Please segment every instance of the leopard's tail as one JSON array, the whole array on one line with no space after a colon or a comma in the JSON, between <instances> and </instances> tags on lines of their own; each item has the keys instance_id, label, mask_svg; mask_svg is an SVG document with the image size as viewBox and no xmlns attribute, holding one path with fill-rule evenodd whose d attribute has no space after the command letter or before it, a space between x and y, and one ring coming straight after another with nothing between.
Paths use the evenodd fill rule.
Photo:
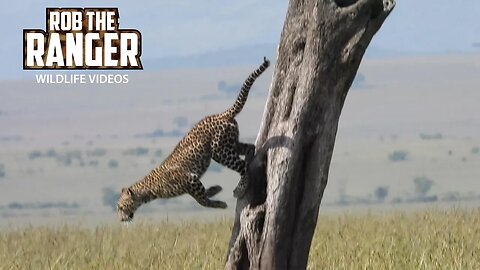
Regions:
<instances>
[{"instance_id":1,"label":"leopard's tail","mask_svg":"<svg viewBox=\"0 0 480 270\"><path fill-rule=\"evenodd\" d=\"M270 61L264 56L264 62L253 72L249 76L244 82L241 88L241 90L233 106L227 110L222 114L223 117L232 118L239 114L244 106L248 96L250 89L254 82L270 65Z\"/></svg>"}]
</instances>

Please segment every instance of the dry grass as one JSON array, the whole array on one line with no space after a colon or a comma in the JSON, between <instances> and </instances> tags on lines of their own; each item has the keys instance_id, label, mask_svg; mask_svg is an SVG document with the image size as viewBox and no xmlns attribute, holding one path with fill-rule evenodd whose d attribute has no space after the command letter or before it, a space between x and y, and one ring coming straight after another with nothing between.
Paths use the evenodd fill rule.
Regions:
<instances>
[{"instance_id":1,"label":"dry grass","mask_svg":"<svg viewBox=\"0 0 480 270\"><path fill-rule=\"evenodd\" d=\"M115 226L107 226L90 229L74 226L31 228L25 228L0 232L0 269L222 269L231 227L230 220L221 220L214 223L201 223L193 221L179 224L163 222L158 224L135 224L129 227ZM480 269L480 210L467 210L433 211L404 214L400 213L359 215L325 216L320 217L310 255L309 269Z\"/></svg>"},{"instance_id":2,"label":"dry grass","mask_svg":"<svg viewBox=\"0 0 480 270\"><path fill-rule=\"evenodd\" d=\"M329 218L319 221L310 255L310 269L480 269L480 209L476 210L463 210L433 211L404 214L397 213L379 216L375 215L357 216L345 216L334 218Z\"/></svg>"}]
</instances>

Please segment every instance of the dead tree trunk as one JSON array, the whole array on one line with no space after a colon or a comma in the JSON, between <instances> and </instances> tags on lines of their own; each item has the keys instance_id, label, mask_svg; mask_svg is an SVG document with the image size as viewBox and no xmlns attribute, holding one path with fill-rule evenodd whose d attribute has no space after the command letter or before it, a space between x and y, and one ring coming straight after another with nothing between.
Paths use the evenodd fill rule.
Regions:
<instances>
[{"instance_id":1,"label":"dead tree trunk","mask_svg":"<svg viewBox=\"0 0 480 270\"><path fill-rule=\"evenodd\" d=\"M261 127L257 138L255 156L246 158L251 161L249 167L250 187L245 196L237 202L235 219L225 269L305 269L311 243L317 220L320 203L325 189L340 115L346 96L355 76L367 46L395 5L394 0L291 0L289 6L278 49L278 56Z\"/></svg>"}]
</instances>

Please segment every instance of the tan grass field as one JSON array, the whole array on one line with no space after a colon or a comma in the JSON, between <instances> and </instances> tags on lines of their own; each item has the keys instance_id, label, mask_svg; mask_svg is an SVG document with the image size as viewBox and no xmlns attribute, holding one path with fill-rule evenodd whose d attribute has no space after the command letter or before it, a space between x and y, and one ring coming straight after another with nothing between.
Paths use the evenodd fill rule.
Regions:
<instances>
[{"instance_id":1,"label":"tan grass field","mask_svg":"<svg viewBox=\"0 0 480 270\"><path fill-rule=\"evenodd\" d=\"M106 226L89 229L70 225L53 227L32 227L4 230L0 232L0 269L222 269L231 227L231 221L227 219L221 219L211 223L203 223L198 221L146 223L133 224L129 226ZM471 210L433 210L406 213L402 212L355 215L351 214L335 215L321 215L318 224L311 250L308 269L480 269L480 225L480 208Z\"/></svg>"}]
</instances>

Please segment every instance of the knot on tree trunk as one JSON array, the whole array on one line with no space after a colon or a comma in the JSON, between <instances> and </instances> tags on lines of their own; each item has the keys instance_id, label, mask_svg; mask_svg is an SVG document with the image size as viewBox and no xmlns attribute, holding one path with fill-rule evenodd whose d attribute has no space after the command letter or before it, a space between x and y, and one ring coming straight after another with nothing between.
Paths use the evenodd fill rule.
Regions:
<instances>
[{"instance_id":1,"label":"knot on tree trunk","mask_svg":"<svg viewBox=\"0 0 480 270\"><path fill-rule=\"evenodd\" d=\"M253 207L247 205L242 211L240 217L240 222L242 225L235 241L229 253L229 256L226 264L225 269L239 269L242 258L242 249L245 247L247 251L248 260L250 269L259 269L260 257L260 243L265 215L265 206L263 204Z\"/></svg>"}]
</instances>

